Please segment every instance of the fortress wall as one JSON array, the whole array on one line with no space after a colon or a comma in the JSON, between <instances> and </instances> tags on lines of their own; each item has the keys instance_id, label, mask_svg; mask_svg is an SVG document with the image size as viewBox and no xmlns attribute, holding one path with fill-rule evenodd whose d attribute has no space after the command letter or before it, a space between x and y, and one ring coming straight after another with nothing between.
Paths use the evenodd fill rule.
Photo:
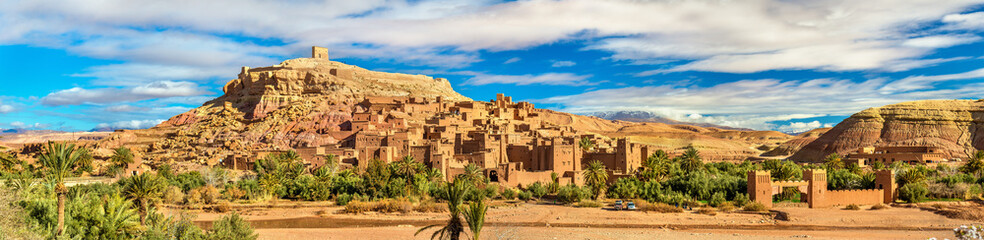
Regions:
<instances>
[{"instance_id":1,"label":"fortress wall","mask_svg":"<svg viewBox=\"0 0 984 240\"><path fill-rule=\"evenodd\" d=\"M847 205L849 204L868 205L881 204L884 200L884 192L880 189L865 189L861 190L831 190L827 192L822 205L827 206Z\"/></svg>"}]
</instances>

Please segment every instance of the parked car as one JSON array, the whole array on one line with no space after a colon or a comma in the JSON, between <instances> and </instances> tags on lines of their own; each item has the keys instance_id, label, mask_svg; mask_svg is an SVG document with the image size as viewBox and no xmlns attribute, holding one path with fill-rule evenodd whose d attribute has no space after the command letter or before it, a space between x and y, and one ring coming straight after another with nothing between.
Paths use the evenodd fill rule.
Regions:
<instances>
[{"instance_id":1,"label":"parked car","mask_svg":"<svg viewBox=\"0 0 984 240\"><path fill-rule=\"evenodd\" d=\"M627 203L626 209L629 210L636 210L636 207L634 203L635 202L631 202L631 201Z\"/></svg>"},{"instance_id":2,"label":"parked car","mask_svg":"<svg viewBox=\"0 0 984 240\"><path fill-rule=\"evenodd\" d=\"M623 201L621 200L616 200L613 207L614 207L615 210L622 210Z\"/></svg>"}]
</instances>

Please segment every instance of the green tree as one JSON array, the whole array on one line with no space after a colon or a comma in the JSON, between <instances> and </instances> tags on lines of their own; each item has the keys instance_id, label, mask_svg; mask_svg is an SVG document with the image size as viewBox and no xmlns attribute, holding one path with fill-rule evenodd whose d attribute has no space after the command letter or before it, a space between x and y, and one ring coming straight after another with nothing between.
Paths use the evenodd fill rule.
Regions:
<instances>
[{"instance_id":1,"label":"green tree","mask_svg":"<svg viewBox=\"0 0 984 240\"><path fill-rule=\"evenodd\" d=\"M472 240L480 240L481 231L484 225L485 221L485 217L488 207L488 206L484 200L479 201L475 201L470 203L463 213L465 219L468 224L468 228L472 231Z\"/></svg>"},{"instance_id":2,"label":"green tree","mask_svg":"<svg viewBox=\"0 0 984 240\"><path fill-rule=\"evenodd\" d=\"M682 170L689 172L696 171L700 169L703 164L702 159L697 149L691 145L686 148L684 152L680 157L680 162L681 160L680 166Z\"/></svg>"},{"instance_id":3,"label":"green tree","mask_svg":"<svg viewBox=\"0 0 984 240\"><path fill-rule=\"evenodd\" d=\"M137 236L140 230L140 226L137 221L138 216L132 208L132 202L128 201L118 195L114 195L107 198L103 207L103 215L99 226L101 234L100 239L130 239Z\"/></svg>"},{"instance_id":4,"label":"green tree","mask_svg":"<svg viewBox=\"0 0 984 240\"><path fill-rule=\"evenodd\" d=\"M206 239L211 240L255 240L258 236L255 234L253 229L248 222L236 213L232 213L223 217L220 219L214 222L212 227L208 232Z\"/></svg>"},{"instance_id":5,"label":"green tree","mask_svg":"<svg viewBox=\"0 0 984 240\"><path fill-rule=\"evenodd\" d=\"M824 158L824 167L829 171L835 170L839 169L844 168L844 163L842 158L839 154L835 153L832 153Z\"/></svg>"},{"instance_id":6,"label":"green tree","mask_svg":"<svg viewBox=\"0 0 984 240\"><path fill-rule=\"evenodd\" d=\"M464 173L461 174L467 179L471 181L474 186L477 186L479 182L484 182L484 177L482 171L477 165L473 164L470 163L464 167Z\"/></svg>"},{"instance_id":7,"label":"green tree","mask_svg":"<svg viewBox=\"0 0 984 240\"><path fill-rule=\"evenodd\" d=\"M443 239L460 240L460 234L464 231L461 219L462 212L461 207L464 201L466 195L472 188L471 180L464 177L456 177L453 181L446 186L442 194L448 203L449 218L448 222L431 236L432 239L438 238ZM416 235L428 229L439 226L441 225L439 224L423 227L414 234Z\"/></svg>"},{"instance_id":8,"label":"green tree","mask_svg":"<svg viewBox=\"0 0 984 240\"><path fill-rule=\"evenodd\" d=\"M578 143L581 149L587 152L591 152L595 148L595 144L594 143L591 139L586 136L583 136Z\"/></svg>"},{"instance_id":9,"label":"green tree","mask_svg":"<svg viewBox=\"0 0 984 240\"><path fill-rule=\"evenodd\" d=\"M419 163L417 163L413 156L408 155L393 164L394 170L394 174L404 179L406 183L405 186L409 194L410 187L414 185L415 176L418 172L419 167Z\"/></svg>"},{"instance_id":10,"label":"green tree","mask_svg":"<svg viewBox=\"0 0 984 240\"><path fill-rule=\"evenodd\" d=\"M605 166L599 161L595 160L588 164L585 168L583 174L586 186L590 186L592 190L593 198L596 199L601 195L606 186L608 177L608 173Z\"/></svg>"},{"instance_id":11,"label":"green tree","mask_svg":"<svg viewBox=\"0 0 984 240\"><path fill-rule=\"evenodd\" d=\"M115 148L112 156L111 156L109 161L112 165L107 173L110 175L115 175L119 174L131 164L134 162L134 155L130 149L125 147L121 147Z\"/></svg>"},{"instance_id":12,"label":"green tree","mask_svg":"<svg viewBox=\"0 0 984 240\"><path fill-rule=\"evenodd\" d=\"M39 158L41 165L45 168L47 177L55 182L55 192L58 198L57 209L57 235L62 235L64 230L65 207L67 188L64 183L65 178L69 177L72 171L80 157L74 144L69 144L48 142L41 154Z\"/></svg>"},{"instance_id":13,"label":"green tree","mask_svg":"<svg viewBox=\"0 0 984 240\"><path fill-rule=\"evenodd\" d=\"M384 197L386 194L386 187L390 180L392 173L386 162L378 159L371 159L364 175L365 184L367 193L374 197Z\"/></svg>"},{"instance_id":14,"label":"green tree","mask_svg":"<svg viewBox=\"0 0 984 240\"><path fill-rule=\"evenodd\" d=\"M960 167L959 171L979 177L982 177L982 172L984 172L984 151L976 151L968 160L964 165Z\"/></svg>"},{"instance_id":15,"label":"green tree","mask_svg":"<svg viewBox=\"0 0 984 240\"><path fill-rule=\"evenodd\" d=\"M642 171L639 172L639 177L645 181L661 181L666 180L669 176L671 165L670 159L668 155L665 151L661 150L656 150L654 153L647 157L643 163Z\"/></svg>"},{"instance_id":16,"label":"green tree","mask_svg":"<svg viewBox=\"0 0 984 240\"><path fill-rule=\"evenodd\" d=\"M137 203L140 215L140 223L145 225L147 214L150 212L151 204L159 200L167 184L155 175L148 173L144 173L123 180L123 187L122 192L126 198L133 200Z\"/></svg>"}]
</instances>

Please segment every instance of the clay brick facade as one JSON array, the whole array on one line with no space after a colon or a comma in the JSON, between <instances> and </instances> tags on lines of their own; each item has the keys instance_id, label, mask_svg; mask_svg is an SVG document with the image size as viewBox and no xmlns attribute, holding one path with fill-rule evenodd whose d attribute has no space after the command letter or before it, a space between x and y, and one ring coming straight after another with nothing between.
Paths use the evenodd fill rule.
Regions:
<instances>
[{"instance_id":1,"label":"clay brick facade","mask_svg":"<svg viewBox=\"0 0 984 240\"><path fill-rule=\"evenodd\" d=\"M857 161L866 165L870 165L876 162L880 162L887 165L897 161L902 161L911 164L934 164L947 161L946 156L940 148L924 146L882 146L880 147L865 147L848 154L847 159L852 162Z\"/></svg>"},{"instance_id":2,"label":"clay brick facade","mask_svg":"<svg viewBox=\"0 0 984 240\"><path fill-rule=\"evenodd\" d=\"M876 172L876 189L844 190L827 190L826 171L821 169L811 169L803 171L803 181L772 181L769 171L749 171L748 176L748 195L752 201L771 207L773 196L780 193L787 187L797 187L801 193L802 199L806 201L810 208L827 207L852 204L869 205L894 202L897 197L897 186L894 181L895 177L891 170L881 170Z\"/></svg>"},{"instance_id":3,"label":"clay brick facade","mask_svg":"<svg viewBox=\"0 0 984 240\"><path fill-rule=\"evenodd\" d=\"M625 138L612 140L576 131L572 127L552 124L540 118L541 110L535 109L533 104L525 102L512 102L512 98L500 94L490 102L473 101L451 102L441 98L399 97L367 97L355 106L350 120L336 131L328 131L320 133L341 140L336 144L298 148L297 152L313 166L319 166L327 155L336 155L344 168L361 168L368 160L377 159L387 162L397 161L405 156L413 156L415 160L442 171L446 177L451 178L469 163L480 167L489 179L510 186L527 185L538 181L551 182L551 173L558 173L561 183L582 183L581 175L582 167L591 161L599 160L612 172L612 180L625 176L641 166L643 160L657 149L652 146L635 143ZM241 157L231 157L227 167L240 169L250 164L240 161ZM584 137L594 142L596 147L590 151L586 151L577 144Z\"/></svg>"}]
</instances>

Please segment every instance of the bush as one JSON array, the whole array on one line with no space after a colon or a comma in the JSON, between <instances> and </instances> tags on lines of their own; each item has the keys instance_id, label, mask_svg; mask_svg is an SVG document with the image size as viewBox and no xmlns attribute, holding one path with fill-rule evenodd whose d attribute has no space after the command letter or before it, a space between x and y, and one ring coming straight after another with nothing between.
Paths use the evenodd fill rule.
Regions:
<instances>
[{"instance_id":1,"label":"bush","mask_svg":"<svg viewBox=\"0 0 984 240\"><path fill-rule=\"evenodd\" d=\"M884 204L876 204L878 205L874 205L869 209L872 210L878 210L890 208L890 207Z\"/></svg>"},{"instance_id":2,"label":"bush","mask_svg":"<svg viewBox=\"0 0 984 240\"><path fill-rule=\"evenodd\" d=\"M860 206L856 204L850 204L848 205L843 209L848 210L861 210Z\"/></svg>"},{"instance_id":3,"label":"bush","mask_svg":"<svg viewBox=\"0 0 984 240\"><path fill-rule=\"evenodd\" d=\"M743 207L744 212L745 211L746 211L764 212L769 210L769 208L762 204L758 202L752 202L747 204Z\"/></svg>"},{"instance_id":4,"label":"bush","mask_svg":"<svg viewBox=\"0 0 984 240\"><path fill-rule=\"evenodd\" d=\"M912 184L907 184L899 189L899 199L909 203L913 203L921 201L925 198L929 191L923 184L918 184L914 183Z\"/></svg>"},{"instance_id":5,"label":"bush","mask_svg":"<svg viewBox=\"0 0 984 240\"><path fill-rule=\"evenodd\" d=\"M543 184L539 182L536 182L527 187L527 191L529 192L538 199L542 198L543 196L547 194L549 190L548 187Z\"/></svg>"},{"instance_id":6,"label":"bush","mask_svg":"<svg viewBox=\"0 0 984 240\"><path fill-rule=\"evenodd\" d=\"M218 203L210 209L214 210L213 211L221 213L229 212L231 209L231 204L227 201L223 201Z\"/></svg>"},{"instance_id":7,"label":"bush","mask_svg":"<svg viewBox=\"0 0 984 240\"><path fill-rule=\"evenodd\" d=\"M701 208L697 210L698 213L707 215L714 216L718 213L717 212L714 208L703 207L705 208Z\"/></svg>"},{"instance_id":8,"label":"bush","mask_svg":"<svg viewBox=\"0 0 984 240\"><path fill-rule=\"evenodd\" d=\"M214 222L212 227L208 232L207 239L214 240L220 240L249 239L253 240L257 239L257 234L255 234L250 224L237 214L233 213L222 218Z\"/></svg>"},{"instance_id":9,"label":"bush","mask_svg":"<svg viewBox=\"0 0 984 240\"><path fill-rule=\"evenodd\" d=\"M730 202L724 202L718 206L718 209L722 211L723 212L729 212L735 210L736 208L734 204Z\"/></svg>"},{"instance_id":10,"label":"bush","mask_svg":"<svg viewBox=\"0 0 984 240\"><path fill-rule=\"evenodd\" d=\"M708 204L712 206L717 207L723 203L726 202L725 195L726 194L722 192L718 192L713 194L711 199L708 202Z\"/></svg>"},{"instance_id":11,"label":"bush","mask_svg":"<svg viewBox=\"0 0 984 240\"><path fill-rule=\"evenodd\" d=\"M337 195L335 199L336 205L343 206L344 206L349 203L352 199L353 197L347 193L344 193Z\"/></svg>"},{"instance_id":12,"label":"bush","mask_svg":"<svg viewBox=\"0 0 984 240\"><path fill-rule=\"evenodd\" d=\"M635 201L637 208L641 211L647 212L670 213L679 213L683 212L683 209L678 207L663 203L650 203L642 201Z\"/></svg>"},{"instance_id":13,"label":"bush","mask_svg":"<svg viewBox=\"0 0 984 240\"><path fill-rule=\"evenodd\" d=\"M348 213L360 213L372 211L383 213L393 213L397 212L402 213L408 213L414 210L413 204L407 200L403 199L385 199L383 200L374 202L352 201L345 205L343 212Z\"/></svg>"},{"instance_id":14,"label":"bush","mask_svg":"<svg viewBox=\"0 0 984 240\"><path fill-rule=\"evenodd\" d=\"M179 204L183 203L185 196L185 195L179 187L175 186L168 186L168 188L164 190L163 196L163 200L165 203L172 204Z\"/></svg>"},{"instance_id":15,"label":"bush","mask_svg":"<svg viewBox=\"0 0 984 240\"><path fill-rule=\"evenodd\" d=\"M603 205L600 201L590 200L584 200L574 204L574 207L583 208L599 208L603 206Z\"/></svg>"},{"instance_id":16,"label":"bush","mask_svg":"<svg viewBox=\"0 0 984 240\"><path fill-rule=\"evenodd\" d=\"M529 191L523 191L518 194L518 198L523 201L529 201L532 197L533 194Z\"/></svg>"},{"instance_id":17,"label":"bush","mask_svg":"<svg viewBox=\"0 0 984 240\"><path fill-rule=\"evenodd\" d=\"M424 213L429 213L427 212L435 213L448 212L447 205L443 204L432 201L424 201L426 202L421 202L416 205L413 209L414 211Z\"/></svg>"},{"instance_id":18,"label":"bush","mask_svg":"<svg viewBox=\"0 0 984 240\"><path fill-rule=\"evenodd\" d=\"M203 203L208 204L214 204L219 202L217 201L221 198L221 194L220 192L216 187L212 186L206 186L200 189Z\"/></svg>"},{"instance_id":19,"label":"bush","mask_svg":"<svg viewBox=\"0 0 984 240\"><path fill-rule=\"evenodd\" d=\"M742 194L737 194L733 200L733 201L737 207L742 207L748 204L750 201L749 196L748 198L747 194L741 193Z\"/></svg>"},{"instance_id":20,"label":"bush","mask_svg":"<svg viewBox=\"0 0 984 240\"><path fill-rule=\"evenodd\" d=\"M348 213L357 214L371 211L375 208L375 204L372 202L366 202L355 200L357 201L351 201L344 205L345 207L343 211L344 213Z\"/></svg>"},{"instance_id":21,"label":"bush","mask_svg":"<svg viewBox=\"0 0 984 240\"><path fill-rule=\"evenodd\" d=\"M557 192L557 199L562 203L573 203L578 202L590 196L590 192L585 189L572 184L573 185L568 185L560 188Z\"/></svg>"},{"instance_id":22,"label":"bush","mask_svg":"<svg viewBox=\"0 0 984 240\"><path fill-rule=\"evenodd\" d=\"M503 192L499 195L505 200L511 200L515 199L517 193L515 190L508 188L507 188L503 190Z\"/></svg>"},{"instance_id":23,"label":"bush","mask_svg":"<svg viewBox=\"0 0 984 240\"><path fill-rule=\"evenodd\" d=\"M639 190L638 183L639 185L639 180L635 178L619 178L609 189L607 193L607 197L612 198L637 198Z\"/></svg>"}]
</instances>

